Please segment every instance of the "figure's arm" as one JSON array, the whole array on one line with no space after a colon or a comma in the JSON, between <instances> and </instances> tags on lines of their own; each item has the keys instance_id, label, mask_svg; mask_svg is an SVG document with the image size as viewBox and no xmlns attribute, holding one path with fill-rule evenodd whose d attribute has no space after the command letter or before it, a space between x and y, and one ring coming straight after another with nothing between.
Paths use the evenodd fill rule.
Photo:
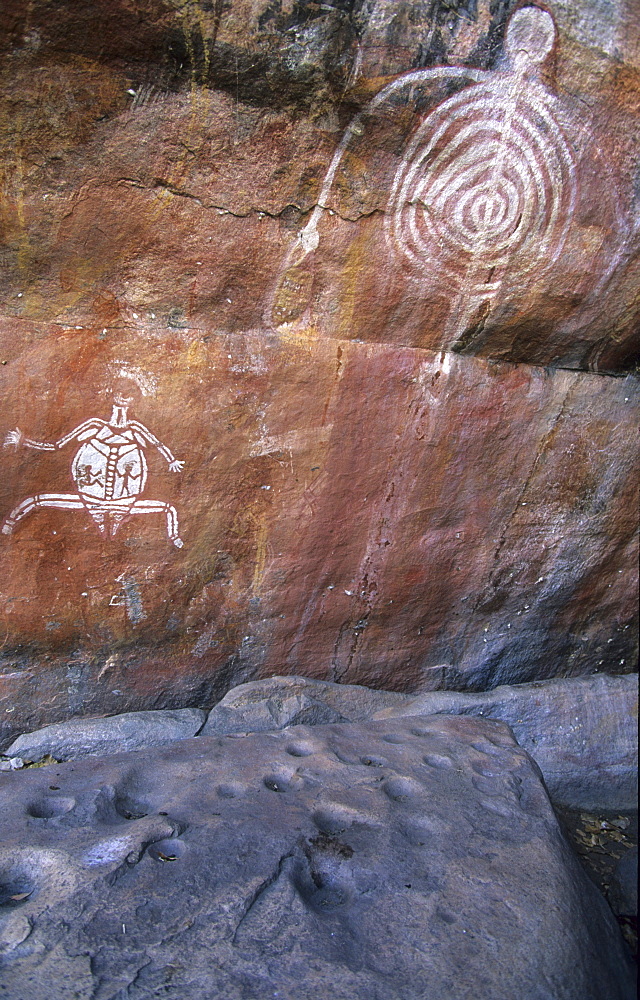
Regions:
<instances>
[{"instance_id":1,"label":"figure's arm","mask_svg":"<svg viewBox=\"0 0 640 1000\"><path fill-rule=\"evenodd\" d=\"M74 439L88 438L105 423L98 418L93 418L85 422L54 443L38 441L25 437L19 427L7 433L4 442L4 448L11 445L28 447L36 450L49 451L54 451L61 448Z\"/></svg>"},{"instance_id":2,"label":"figure's arm","mask_svg":"<svg viewBox=\"0 0 640 1000\"><path fill-rule=\"evenodd\" d=\"M55 444L44 442L39 442L25 437L23 433L19 428L15 428L7 433L2 446L6 448L12 445L16 447L22 446L40 450L51 451L55 450Z\"/></svg>"},{"instance_id":3,"label":"figure's arm","mask_svg":"<svg viewBox=\"0 0 640 1000\"><path fill-rule=\"evenodd\" d=\"M139 421L131 420L130 425L139 436L142 439L140 443L146 443L154 446L165 459L168 463L171 471L177 472L181 471L185 463L176 459L168 447L161 442L142 424Z\"/></svg>"},{"instance_id":4,"label":"figure's arm","mask_svg":"<svg viewBox=\"0 0 640 1000\"><path fill-rule=\"evenodd\" d=\"M83 423L61 438L55 444L55 448L60 449L75 439L82 441L89 439L96 431L105 426L106 422L100 418L91 418Z\"/></svg>"}]
</instances>

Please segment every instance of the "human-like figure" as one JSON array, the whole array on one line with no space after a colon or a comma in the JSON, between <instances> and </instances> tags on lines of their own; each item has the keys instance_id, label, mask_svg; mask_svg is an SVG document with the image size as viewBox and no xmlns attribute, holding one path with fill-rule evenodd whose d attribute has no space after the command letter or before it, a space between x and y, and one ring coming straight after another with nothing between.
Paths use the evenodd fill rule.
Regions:
<instances>
[{"instance_id":1,"label":"human-like figure","mask_svg":"<svg viewBox=\"0 0 640 1000\"><path fill-rule=\"evenodd\" d=\"M161 442L140 422L129 418L128 411L133 399L123 391L114 395L112 413L108 421L95 417L84 422L54 443L36 441L26 437L18 427L7 434L4 446L21 446L43 451L56 451L75 440L81 444L71 464L71 474L77 489L77 493L40 493L26 498L9 514L2 527L3 534L11 534L18 522L37 509L50 508L74 510L83 509L89 513L103 536L113 538L123 521L134 515L160 513L165 515L168 536L176 547L182 547L183 543L178 534L178 519L176 509L164 501L141 499L147 476L147 464L144 449L154 446L167 462L171 471L180 472L185 463L177 460L166 445Z\"/></svg>"},{"instance_id":2,"label":"human-like figure","mask_svg":"<svg viewBox=\"0 0 640 1000\"><path fill-rule=\"evenodd\" d=\"M266 305L265 320L276 326L298 322L313 326L312 308L316 267L306 262L320 245L323 220L336 213L332 193L347 150L370 126L376 113L392 108L401 95L428 93L438 84L454 85L451 94L425 112L416 112L416 125L389 180L389 198L382 217L385 242L402 273L417 286L434 288L449 299L449 313L442 330L441 346L454 347L458 337L492 309L499 296L518 293L555 264L566 245L578 202L578 162L585 139L579 117L552 90L542 70L555 45L556 29L552 16L544 10L526 5L510 16L506 31L503 62L493 71L464 66L435 66L406 72L384 87L349 124L333 156L313 211L287 253ZM600 285L606 281L616 260L613 246L608 266L601 269ZM617 218L614 184L606 192Z\"/></svg>"}]
</instances>

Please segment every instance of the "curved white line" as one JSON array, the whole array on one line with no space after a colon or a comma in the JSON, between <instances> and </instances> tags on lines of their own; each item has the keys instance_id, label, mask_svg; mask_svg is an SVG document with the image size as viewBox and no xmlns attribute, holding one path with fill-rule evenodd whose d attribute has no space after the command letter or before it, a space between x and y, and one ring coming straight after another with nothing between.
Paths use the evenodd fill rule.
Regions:
<instances>
[{"instance_id":1,"label":"curved white line","mask_svg":"<svg viewBox=\"0 0 640 1000\"><path fill-rule=\"evenodd\" d=\"M565 240L577 195L575 156L553 112L557 102L538 87L530 95L514 94L512 88L494 85L468 88L436 108L419 127L397 170L389 197L387 236L392 232L397 249L414 265L424 267L428 261L439 260L452 277L459 280L460 259L447 261L447 257L462 253L485 256L476 266L503 267L534 244L536 264L548 253L550 263L558 257ZM481 213L487 209L488 198L501 203L493 220L484 227L479 225ZM427 162L438 145L443 143L434 160ZM487 168L494 176L487 179ZM418 215L418 201L423 209Z\"/></svg>"}]
</instances>

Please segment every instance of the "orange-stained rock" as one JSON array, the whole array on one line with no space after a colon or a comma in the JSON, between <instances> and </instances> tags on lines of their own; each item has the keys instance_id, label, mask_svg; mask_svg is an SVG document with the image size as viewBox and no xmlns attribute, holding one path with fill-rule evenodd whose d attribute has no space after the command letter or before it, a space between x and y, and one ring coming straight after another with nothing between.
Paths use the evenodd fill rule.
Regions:
<instances>
[{"instance_id":1,"label":"orange-stained rock","mask_svg":"<svg viewBox=\"0 0 640 1000\"><path fill-rule=\"evenodd\" d=\"M7 57L0 83L0 146L6 163L3 288L6 312L23 318L108 327L135 313L181 326L215 326L235 332L259 325L314 325L322 336L390 343L540 364L614 371L632 368L638 352L637 124L640 101L640 34L624 3L614 13L589 0L548 12L506 4L493 14L487 0L471 5L458 17L423 0L386 0L369 10L360 5L184 4L174 0L149 0L142 18L129 0L55 8L37 0L28 7L8 0L4 14Z\"/></svg>"},{"instance_id":2,"label":"orange-stained rock","mask_svg":"<svg viewBox=\"0 0 640 1000\"><path fill-rule=\"evenodd\" d=\"M450 4L411 0L327 4L105 0L70 4L6 0L0 13L0 151L3 158L0 286L1 476L2 731L5 736L71 715L210 703L232 684L277 672L404 690L483 687L556 675L634 669L636 637L634 415L637 410L638 286L637 170L640 57L637 20L623 0L605 7L593 0L520 10L517 2Z\"/></svg>"},{"instance_id":3,"label":"orange-stained rock","mask_svg":"<svg viewBox=\"0 0 640 1000\"><path fill-rule=\"evenodd\" d=\"M256 329L232 336L219 331L143 326L98 331L7 320L3 325L2 384L8 440L2 452L1 508L4 525L0 545L4 634L3 722L13 729L13 707L22 730L66 714L209 702L232 682L285 672L402 690L448 686L479 688L558 674L632 669L635 645L635 470L631 439L639 393L633 380L491 362L388 345L371 345ZM128 384L127 427L109 427L115 386L120 422ZM141 487L138 464L147 464L149 477ZM39 450L28 444L61 444L54 450Z\"/></svg>"}]
</instances>

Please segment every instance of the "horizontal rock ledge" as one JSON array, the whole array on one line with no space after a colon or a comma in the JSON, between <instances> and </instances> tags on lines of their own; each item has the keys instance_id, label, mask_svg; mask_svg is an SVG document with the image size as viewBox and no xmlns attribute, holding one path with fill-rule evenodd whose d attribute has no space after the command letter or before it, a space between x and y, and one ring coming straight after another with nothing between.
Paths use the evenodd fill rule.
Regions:
<instances>
[{"instance_id":1,"label":"horizontal rock ledge","mask_svg":"<svg viewBox=\"0 0 640 1000\"><path fill-rule=\"evenodd\" d=\"M206 719L206 712L195 708L173 710L143 711L102 718L77 718L48 726L40 730L19 736L6 751L7 757L20 757L27 761L38 762L48 755L61 762L90 755L98 756L162 745L194 736L202 727Z\"/></svg>"},{"instance_id":2,"label":"horizontal rock ledge","mask_svg":"<svg viewBox=\"0 0 640 1000\"><path fill-rule=\"evenodd\" d=\"M101 719L73 719L17 738L6 751L7 757L38 761L47 755L63 760L144 748L187 738L200 731L202 737L269 732L309 725L418 716L457 715L496 719L508 724L517 741L539 765L552 801L562 807L592 811L628 811L637 808L638 724L638 674L614 677L603 675L571 679L558 679L497 688L489 692L429 692L415 696L352 685L339 685L296 676L278 677L242 684L234 688L207 714L196 709L133 713Z\"/></svg>"}]
</instances>

